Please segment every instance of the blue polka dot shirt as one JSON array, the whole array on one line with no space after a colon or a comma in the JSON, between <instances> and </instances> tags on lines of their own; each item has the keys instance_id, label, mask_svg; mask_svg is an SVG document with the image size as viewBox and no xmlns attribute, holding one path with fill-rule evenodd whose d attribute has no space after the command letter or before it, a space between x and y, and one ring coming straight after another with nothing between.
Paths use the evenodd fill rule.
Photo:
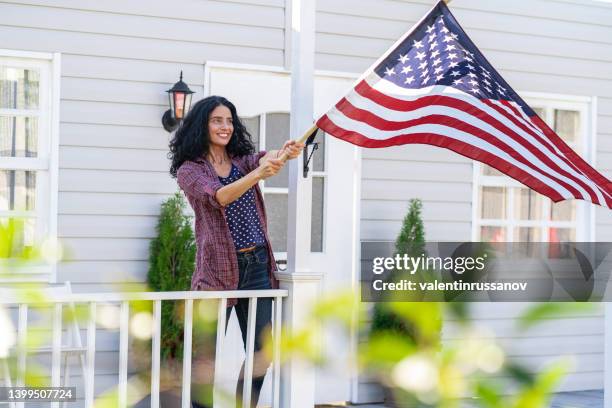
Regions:
<instances>
[{"instance_id":1,"label":"blue polka dot shirt","mask_svg":"<svg viewBox=\"0 0 612 408\"><path fill-rule=\"evenodd\" d=\"M254 188L252 187L239 198L225 207L225 213L228 226L236 248L238 250L251 247L258 244L263 244L266 242L257 211ZM237 167L232 164L232 168L228 177L219 177L220 182L224 185L228 185L244 176Z\"/></svg>"}]
</instances>

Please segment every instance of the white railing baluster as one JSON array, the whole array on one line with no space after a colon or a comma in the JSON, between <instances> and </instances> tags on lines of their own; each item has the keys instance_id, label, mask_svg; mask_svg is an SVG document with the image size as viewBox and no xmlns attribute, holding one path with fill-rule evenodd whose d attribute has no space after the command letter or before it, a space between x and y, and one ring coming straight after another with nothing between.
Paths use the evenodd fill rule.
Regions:
<instances>
[{"instance_id":1,"label":"white railing baluster","mask_svg":"<svg viewBox=\"0 0 612 408\"><path fill-rule=\"evenodd\" d=\"M26 347L27 339L28 315L28 304L19 304L18 315L18 336L17 340L18 354L18 359L17 363L18 367L17 386L22 387L25 385L25 378L27 355L27 351ZM18 408L23 408L25 403L20 401L16 406Z\"/></svg>"},{"instance_id":2,"label":"white railing baluster","mask_svg":"<svg viewBox=\"0 0 612 408\"><path fill-rule=\"evenodd\" d=\"M129 321L129 301L122 301L120 309L120 333L119 368L118 400L118 406L121 408L127 407L127 382L128 360Z\"/></svg>"},{"instance_id":3,"label":"white railing baluster","mask_svg":"<svg viewBox=\"0 0 612 408\"><path fill-rule=\"evenodd\" d=\"M254 353L255 327L256 320L257 302L258 298L252 296L249 300L247 326L247 337L246 352L244 370L243 395L243 407L250 407L251 394L252 390L253 367Z\"/></svg>"},{"instance_id":4,"label":"white railing baluster","mask_svg":"<svg viewBox=\"0 0 612 408\"><path fill-rule=\"evenodd\" d=\"M89 312L87 330L87 346L86 357L87 361L86 366L85 393L85 408L92 408L94 403L95 365L96 341L96 308L97 304L94 302L89 303Z\"/></svg>"},{"instance_id":5,"label":"white railing baluster","mask_svg":"<svg viewBox=\"0 0 612 408\"><path fill-rule=\"evenodd\" d=\"M273 383L272 408L280 408L280 352L281 347L280 342L281 338L282 318L282 297L276 297L274 300L274 305L273 314L274 318L273 345Z\"/></svg>"},{"instance_id":6,"label":"white railing baluster","mask_svg":"<svg viewBox=\"0 0 612 408\"><path fill-rule=\"evenodd\" d=\"M62 328L62 303L58 302L54 304L52 324L53 324L52 337L52 356L51 379L51 385L54 387L60 387L61 363ZM59 408L59 402L51 402L51 408Z\"/></svg>"},{"instance_id":7,"label":"white railing baluster","mask_svg":"<svg viewBox=\"0 0 612 408\"><path fill-rule=\"evenodd\" d=\"M159 408L160 377L161 328L162 301L157 299L154 303L153 318L154 325L153 329L152 350L151 384L151 408Z\"/></svg>"},{"instance_id":8,"label":"white railing baluster","mask_svg":"<svg viewBox=\"0 0 612 408\"><path fill-rule=\"evenodd\" d=\"M187 299L185 302L184 331L183 362L182 393L182 408L191 408L191 368L192 346L193 309L193 299Z\"/></svg>"},{"instance_id":9,"label":"white railing baluster","mask_svg":"<svg viewBox=\"0 0 612 408\"><path fill-rule=\"evenodd\" d=\"M214 369L215 377L221 372L222 363L220 358L222 351L225 336L225 332L227 313L227 298L223 298L219 300L218 306L217 329L216 336ZM213 408L221 406L219 401L222 397L216 384L213 378Z\"/></svg>"}]
</instances>

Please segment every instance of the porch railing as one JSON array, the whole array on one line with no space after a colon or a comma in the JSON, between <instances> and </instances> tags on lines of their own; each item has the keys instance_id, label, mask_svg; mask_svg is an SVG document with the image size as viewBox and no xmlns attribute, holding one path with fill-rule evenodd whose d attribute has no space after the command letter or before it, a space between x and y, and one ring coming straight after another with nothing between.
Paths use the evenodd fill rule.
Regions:
<instances>
[{"instance_id":1,"label":"porch railing","mask_svg":"<svg viewBox=\"0 0 612 408\"><path fill-rule=\"evenodd\" d=\"M126 407L128 400L128 356L130 301L153 301L153 313L150 404L151 408L159 408L160 398L160 357L162 301L185 301L183 351L181 408L191 408L191 385L193 310L194 300L218 299L216 342L215 373L220 373L220 352L223 345L225 335L227 300L231 298L249 298L249 311L247 325L245 368L244 370L243 407L250 406L254 358L255 322L258 298L273 298L272 320L273 324L272 393L272 407L279 408L280 372L280 341L282 318L282 299L288 295L286 290L246 290L239 291L127 292L62 294L38 300L24 300L16 291L12 297L4 294L0 301L0 305L7 307L17 307L17 364L19 376L16 386L23 386L26 369L27 353L28 312L30 306L52 305L53 311L52 317L51 366L51 387L61 386L62 320L63 308L79 304L88 306L86 332L84 393L85 407L89 408L94 406L95 365L97 318L97 304L119 304L119 356L118 379L118 407ZM60 403L52 401L51 407L58 408ZM24 402L15 404L19 408L24 406Z\"/></svg>"}]
</instances>

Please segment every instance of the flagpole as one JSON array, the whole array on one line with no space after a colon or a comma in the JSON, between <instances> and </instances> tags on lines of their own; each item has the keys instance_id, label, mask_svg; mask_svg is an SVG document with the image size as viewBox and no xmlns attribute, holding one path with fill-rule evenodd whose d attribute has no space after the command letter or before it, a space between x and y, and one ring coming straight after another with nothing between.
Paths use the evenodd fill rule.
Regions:
<instances>
[{"instance_id":1,"label":"flagpole","mask_svg":"<svg viewBox=\"0 0 612 408\"><path fill-rule=\"evenodd\" d=\"M381 62L388 57L390 53L402 43L406 38L412 34L415 30L425 19L437 5L439 2L438 0L431 9L416 23L412 27L412 28L401 37L379 58L357 79L351 87L353 88L366 77L370 75ZM305 143L309 136L318 128L315 123L295 142ZM280 160L287 161L287 155L283 154ZM444 1L447 5L453 0L439 0Z\"/></svg>"}]
</instances>

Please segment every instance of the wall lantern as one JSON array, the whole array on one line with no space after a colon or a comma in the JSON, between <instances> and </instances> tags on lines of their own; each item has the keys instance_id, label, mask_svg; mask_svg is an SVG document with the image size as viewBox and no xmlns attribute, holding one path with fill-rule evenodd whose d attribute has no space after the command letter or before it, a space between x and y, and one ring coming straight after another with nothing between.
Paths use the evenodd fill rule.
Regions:
<instances>
[{"instance_id":1,"label":"wall lantern","mask_svg":"<svg viewBox=\"0 0 612 408\"><path fill-rule=\"evenodd\" d=\"M171 89L167 90L169 97L169 101L170 109L165 112L162 118L162 123L165 130L171 132L175 130L188 112L190 108L193 91L190 90L186 83L183 82L183 72L181 71L179 80Z\"/></svg>"}]
</instances>

